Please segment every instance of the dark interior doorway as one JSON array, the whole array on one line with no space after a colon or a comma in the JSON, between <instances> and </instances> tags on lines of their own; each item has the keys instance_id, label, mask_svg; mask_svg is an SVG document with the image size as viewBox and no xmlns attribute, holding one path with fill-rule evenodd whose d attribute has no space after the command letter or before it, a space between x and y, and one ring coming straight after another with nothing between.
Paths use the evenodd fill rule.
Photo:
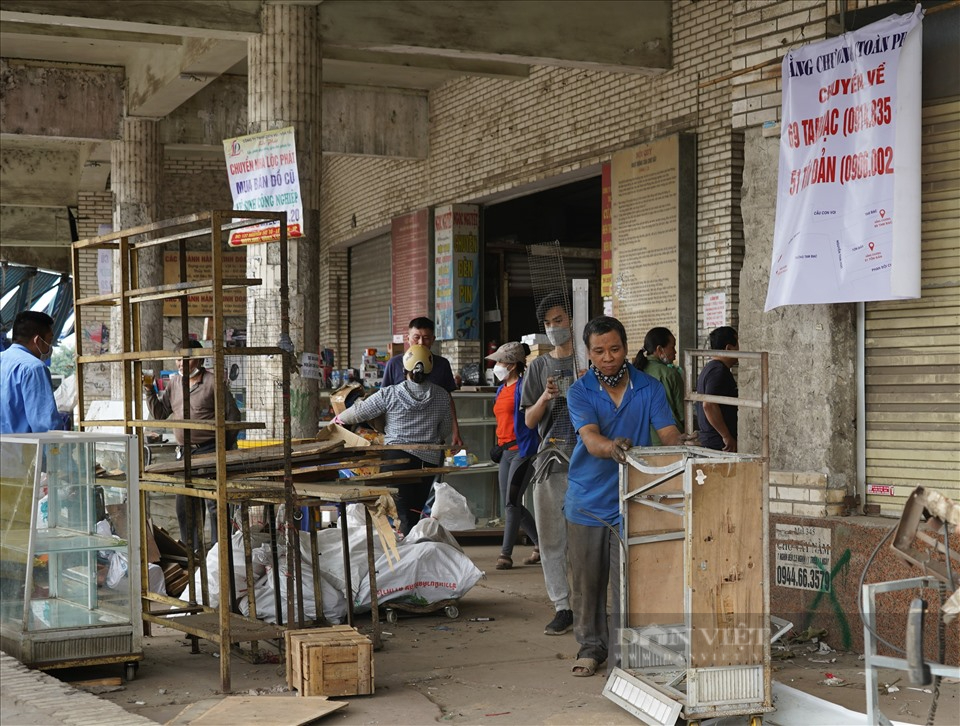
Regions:
<instances>
[{"instance_id":1,"label":"dark interior doorway","mask_svg":"<svg viewBox=\"0 0 960 726\"><path fill-rule=\"evenodd\" d=\"M527 246L558 241L562 252L567 292L573 279L585 278L590 281L590 317L602 311L600 292L601 180L598 176L483 208L482 230L484 241L484 303L487 313L484 328L484 350L493 341L499 344L507 340L519 340L523 335L542 331L536 315L534 294L527 254ZM500 320L490 320L499 311Z\"/></svg>"}]
</instances>

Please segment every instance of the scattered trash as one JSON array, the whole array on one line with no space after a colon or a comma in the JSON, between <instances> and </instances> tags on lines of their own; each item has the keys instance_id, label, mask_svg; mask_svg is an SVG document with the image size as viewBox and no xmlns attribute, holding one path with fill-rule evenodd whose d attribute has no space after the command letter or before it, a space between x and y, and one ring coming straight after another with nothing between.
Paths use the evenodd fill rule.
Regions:
<instances>
[{"instance_id":1,"label":"scattered trash","mask_svg":"<svg viewBox=\"0 0 960 726\"><path fill-rule=\"evenodd\" d=\"M141 706L146 705L145 701L139 701L139 700L134 702L135 704L136 705Z\"/></svg>"},{"instance_id":2,"label":"scattered trash","mask_svg":"<svg viewBox=\"0 0 960 726\"><path fill-rule=\"evenodd\" d=\"M908 691L909 690L920 692L927 694L931 694L932 690L928 688L907 687Z\"/></svg>"},{"instance_id":3,"label":"scattered trash","mask_svg":"<svg viewBox=\"0 0 960 726\"><path fill-rule=\"evenodd\" d=\"M887 693L895 693L900 691L900 687L893 685L887 685L889 686L885 686Z\"/></svg>"},{"instance_id":4,"label":"scattered trash","mask_svg":"<svg viewBox=\"0 0 960 726\"><path fill-rule=\"evenodd\" d=\"M822 659L808 658L808 661L815 663L828 664L835 663L837 659L836 658L826 659Z\"/></svg>"},{"instance_id":5,"label":"scattered trash","mask_svg":"<svg viewBox=\"0 0 960 726\"><path fill-rule=\"evenodd\" d=\"M158 695L163 695L167 693L167 689L162 688L158 689Z\"/></svg>"},{"instance_id":6,"label":"scattered trash","mask_svg":"<svg viewBox=\"0 0 960 726\"><path fill-rule=\"evenodd\" d=\"M435 626L432 630L439 631L449 631L453 630L450 627L446 626Z\"/></svg>"},{"instance_id":7,"label":"scattered trash","mask_svg":"<svg viewBox=\"0 0 960 726\"><path fill-rule=\"evenodd\" d=\"M846 684L845 679L838 677L831 673L825 673L825 679L818 682L821 684L829 686L841 686Z\"/></svg>"},{"instance_id":8,"label":"scattered trash","mask_svg":"<svg viewBox=\"0 0 960 726\"><path fill-rule=\"evenodd\" d=\"M811 627L789 638L790 642L798 643L811 642L817 643L819 639L827 635L827 631L824 629L819 629Z\"/></svg>"},{"instance_id":9,"label":"scattered trash","mask_svg":"<svg viewBox=\"0 0 960 726\"><path fill-rule=\"evenodd\" d=\"M495 618L491 617L479 617L475 618L472 618L468 621L473 622L486 622L495 621Z\"/></svg>"},{"instance_id":10,"label":"scattered trash","mask_svg":"<svg viewBox=\"0 0 960 726\"><path fill-rule=\"evenodd\" d=\"M485 714L485 717L494 717L506 715L508 715L512 712L503 712L499 713L491 713Z\"/></svg>"},{"instance_id":11,"label":"scattered trash","mask_svg":"<svg viewBox=\"0 0 960 726\"><path fill-rule=\"evenodd\" d=\"M817 652L821 654L825 654L828 653L835 652L826 642L820 640Z\"/></svg>"}]
</instances>

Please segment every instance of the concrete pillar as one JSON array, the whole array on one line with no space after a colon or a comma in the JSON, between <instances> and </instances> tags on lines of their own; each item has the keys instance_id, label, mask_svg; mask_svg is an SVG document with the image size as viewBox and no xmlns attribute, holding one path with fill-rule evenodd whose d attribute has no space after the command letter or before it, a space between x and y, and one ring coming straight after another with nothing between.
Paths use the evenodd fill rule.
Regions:
<instances>
[{"instance_id":1,"label":"concrete pillar","mask_svg":"<svg viewBox=\"0 0 960 726\"><path fill-rule=\"evenodd\" d=\"M763 137L759 128L746 131L742 212L745 240L745 254L740 280L740 318L739 333L741 349L770 352L770 468L776 470L825 473L828 488L853 491L856 481L855 454L856 385L855 364L856 341L855 304L785 306L769 312L763 312L768 285L777 196L778 137ZM738 450L744 453L760 453L758 414L741 408ZM756 397L759 391L759 377L756 367L744 362L739 368L740 395Z\"/></svg>"},{"instance_id":2,"label":"concrete pillar","mask_svg":"<svg viewBox=\"0 0 960 726\"><path fill-rule=\"evenodd\" d=\"M312 5L264 4L261 13L262 33L250 39L248 49L248 134L292 125L294 129L306 236L289 243L289 310L290 332L297 357L304 352L319 353L319 315L320 293L318 282L320 253L319 224L321 165L321 85L322 81L319 7ZM278 323L275 286L267 284L248 291L248 339L253 344L277 344ZM319 409L318 381L293 374L290 393L293 437L306 437L316 435ZM267 424L267 437L272 438L279 433L279 392L276 386L248 386L248 417L254 420L262 413ZM248 275L258 268L258 276L266 280L278 278L278 260L266 244L248 250ZM278 371L260 371L260 380L279 379ZM267 316L254 311L267 311Z\"/></svg>"},{"instance_id":3,"label":"concrete pillar","mask_svg":"<svg viewBox=\"0 0 960 726\"><path fill-rule=\"evenodd\" d=\"M159 139L157 121L137 118L123 118L121 139L111 144L111 189L113 193L113 229L120 230L159 221L160 195L162 176L163 151ZM141 326L140 350L157 350L163 347L162 301L142 303L139 307ZM163 284L163 252L159 246L141 251L138 260L138 279L129 281L131 286L146 287ZM111 350L118 351L120 323L119 309L111 312ZM119 387L120 366L111 366L113 395L117 399L121 394ZM119 285L120 276L115 261L114 284Z\"/></svg>"}]
</instances>

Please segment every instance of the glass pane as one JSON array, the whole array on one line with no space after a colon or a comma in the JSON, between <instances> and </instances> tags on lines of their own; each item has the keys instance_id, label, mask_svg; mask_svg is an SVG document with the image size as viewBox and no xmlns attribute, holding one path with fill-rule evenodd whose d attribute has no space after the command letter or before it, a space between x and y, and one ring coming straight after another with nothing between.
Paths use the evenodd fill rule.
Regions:
<instances>
[{"instance_id":1,"label":"glass pane","mask_svg":"<svg viewBox=\"0 0 960 726\"><path fill-rule=\"evenodd\" d=\"M29 561L29 539L33 510L37 447L35 443L25 443L2 441L0 445L0 490L0 539L0 617L4 623L22 623Z\"/></svg>"}]
</instances>

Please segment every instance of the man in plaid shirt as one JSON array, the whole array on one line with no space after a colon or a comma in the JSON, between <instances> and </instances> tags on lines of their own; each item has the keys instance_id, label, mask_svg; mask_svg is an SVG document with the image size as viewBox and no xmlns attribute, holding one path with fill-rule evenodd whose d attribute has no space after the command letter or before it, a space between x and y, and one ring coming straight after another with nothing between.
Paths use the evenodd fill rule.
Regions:
<instances>
[{"instance_id":1,"label":"man in plaid shirt","mask_svg":"<svg viewBox=\"0 0 960 726\"><path fill-rule=\"evenodd\" d=\"M334 423L350 425L385 415L386 422L384 440L387 445L426 444L440 445L450 441L452 432L452 415L450 394L438 385L429 382L425 379L432 369L433 357L429 349L420 345L413 345L403 354L403 364L407 379L398 384L382 388L368 398L359 401L334 419ZM398 484L399 491L395 498L402 534L406 535L419 520L434 480L431 475L412 482ZM442 449L428 450L413 448L383 451L384 459L409 459L408 462L381 466L381 472L434 467L441 463L443 455Z\"/></svg>"}]
</instances>

